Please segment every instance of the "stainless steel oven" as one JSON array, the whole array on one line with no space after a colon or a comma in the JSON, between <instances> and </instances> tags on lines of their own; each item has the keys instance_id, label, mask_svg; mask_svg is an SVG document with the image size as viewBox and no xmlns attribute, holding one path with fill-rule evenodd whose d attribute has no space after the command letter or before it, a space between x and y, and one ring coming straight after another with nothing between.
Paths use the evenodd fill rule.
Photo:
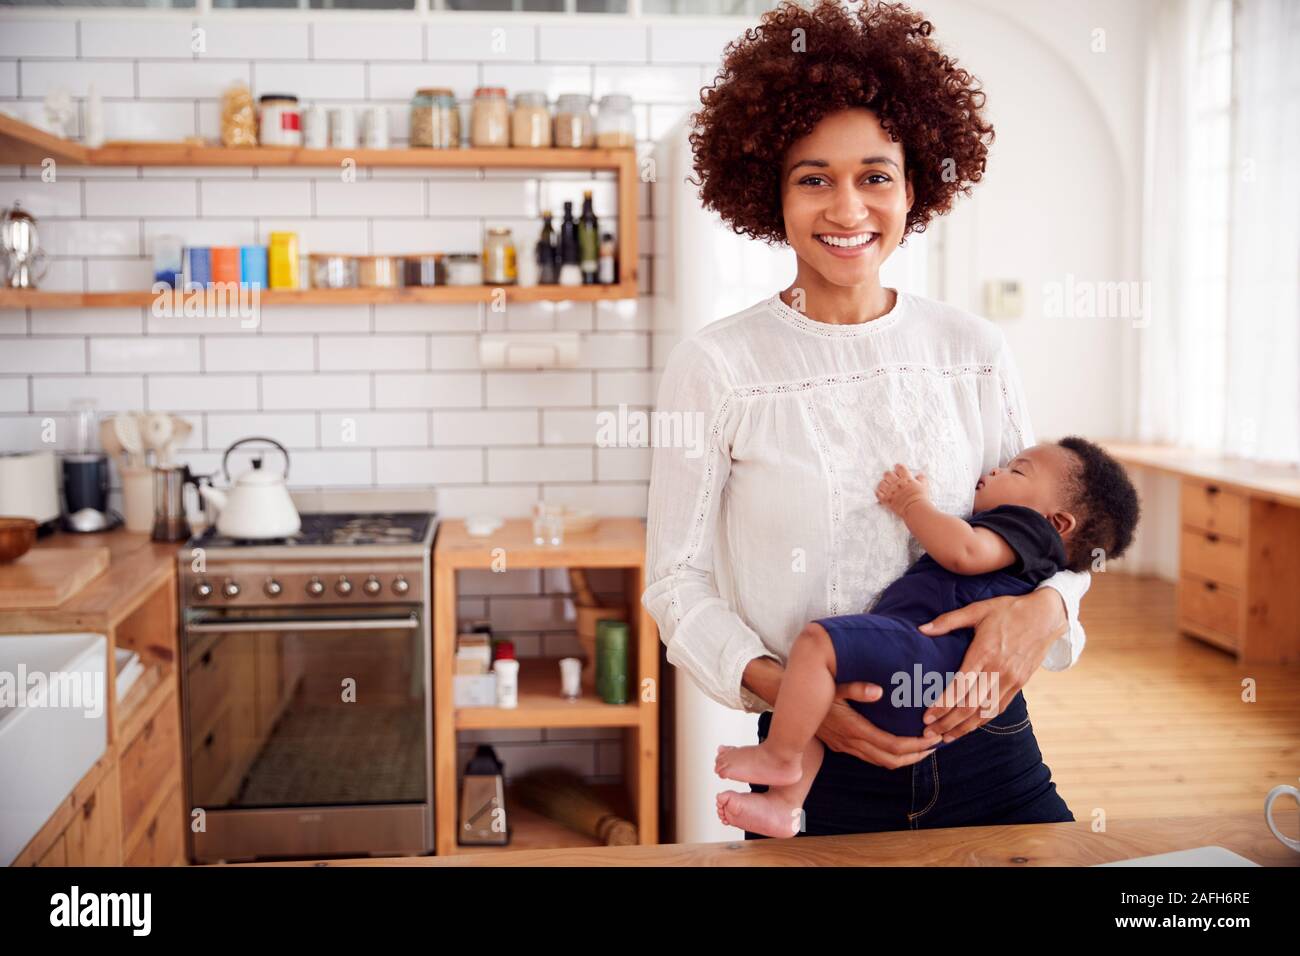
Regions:
<instances>
[{"instance_id":1,"label":"stainless steel oven","mask_svg":"<svg viewBox=\"0 0 1300 956\"><path fill-rule=\"evenodd\" d=\"M182 701L185 731L192 856L198 863L232 860L425 853L432 850L431 676L429 654L428 550L409 557L311 554L300 547L279 558L259 546L256 556L208 552L203 568L183 572Z\"/></svg>"}]
</instances>

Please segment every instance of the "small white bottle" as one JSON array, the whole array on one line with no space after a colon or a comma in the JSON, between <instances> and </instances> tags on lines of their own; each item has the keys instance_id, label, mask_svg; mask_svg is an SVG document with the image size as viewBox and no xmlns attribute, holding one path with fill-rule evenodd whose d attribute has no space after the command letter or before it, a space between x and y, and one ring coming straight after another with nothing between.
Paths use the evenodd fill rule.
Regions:
<instances>
[{"instance_id":1,"label":"small white bottle","mask_svg":"<svg viewBox=\"0 0 1300 956\"><path fill-rule=\"evenodd\" d=\"M499 658L494 664L493 668L496 679L496 691L497 707L507 709L513 709L518 707L518 681L519 663L517 659Z\"/></svg>"},{"instance_id":2,"label":"small white bottle","mask_svg":"<svg viewBox=\"0 0 1300 956\"><path fill-rule=\"evenodd\" d=\"M303 145L310 149L326 149L329 144L328 116L323 108L316 104L311 104L302 114Z\"/></svg>"}]
</instances>

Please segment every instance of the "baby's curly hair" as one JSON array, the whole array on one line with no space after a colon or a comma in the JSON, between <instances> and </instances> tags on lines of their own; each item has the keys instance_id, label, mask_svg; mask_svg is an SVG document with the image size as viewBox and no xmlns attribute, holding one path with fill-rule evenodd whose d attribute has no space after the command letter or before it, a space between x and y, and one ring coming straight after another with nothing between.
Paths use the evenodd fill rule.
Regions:
<instances>
[{"instance_id":1,"label":"baby's curly hair","mask_svg":"<svg viewBox=\"0 0 1300 956\"><path fill-rule=\"evenodd\" d=\"M1119 558L1130 546L1140 518L1141 510L1138 494L1123 465L1098 445L1079 436L1067 436L1056 443L1074 454L1075 468L1070 480L1070 507L1076 514L1079 524L1068 549L1068 568L1077 571L1088 570L1093 563L1095 551L1100 551L1106 560Z\"/></svg>"},{"instance_id":2,"label":"baby's curly hair","mask_svg":"<svg viewBox=\"0 0 1300 956\"><path fill-rule=\"evenodd\" d=\"M957 194L967 194L982 177L994 131L981 112L985 98L977 79L931 41L932 23L903 4L868 0L854 12L834 0L822 0L809 10L789 0L763 15L760 22L725 47L723 64L712 84L701 91L702 108L692 116L693 168L704 206L717 212L736 232L772 243L786 242L780 192L783 160L788 149L828 114L859 106L872 110L893 140L901 143L915 198L902 235L922 232L933 217L948 212Z\"/></svg>"}]
</instances>

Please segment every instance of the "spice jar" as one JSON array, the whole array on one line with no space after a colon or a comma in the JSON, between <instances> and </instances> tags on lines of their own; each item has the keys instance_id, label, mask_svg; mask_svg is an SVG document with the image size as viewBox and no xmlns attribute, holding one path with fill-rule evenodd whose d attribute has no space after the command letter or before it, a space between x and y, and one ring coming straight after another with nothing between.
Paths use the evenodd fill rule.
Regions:
<instances>
[{"instance_id":1,"label":"spice jar","mask_svg":"<svg viewBox=\"0 0 1300 956\"><path fill-rule=\"evenodd\" d=\"M301 146L302 138L298 97L286 94L269 94L259 97L259 143L264 146Z\"/></svg>"},{"instance_id":2,"label":"spice jar","mask_svg":"<svg viewBox=\"0 0 1300 956\"><path fill-rule=\"evenodd\" d=\"M516 95L511 120L511 146L518 147L542 148L551 146L551 119L545 94L541 92L524 92Z\"/></svg>"},{"instance_id":3,"label":"spice jar","mask_svg":"<svg viewBox=\"0 0 1300 956\"><path fill-rule=\"evenodd\" d=\"M453 253L446 256L446 272L447 286L475 286L483 284L482 269L479 256L474 253Z\"/></svg>"},{"instance_id":4,"label":"spice jar","mask_svg":"<svg viewBox=\"0 0 1300 956\"><path fill-rule=\"evenodd\" d=\"M445 264L445 256L440 253L423 253L404 256L404 284L408 287L427 287L446 285Z\"/></svg>"},{"instance_id":5,"label":"spice jar","mask_svg":"<svg viewBox=\"0 0 1300 956\"><path fill-rule=\"evenodd\" d=\"M593 145L594 139L590 107L591 97L585 94L563 94L557 99L553 141L556 147L575 148L585 148Z\"/></svg>"},{"instance_id":6,"label":"spice jar","mask_svg":"<svg viewBox=\"0 0 1300 956\"><path fill-rule=\"evenodd\" d=\"M460 113L452 90L445 88L422 88L417 90L410 107L410 145L414 147L439 148L444 149L460 147Z\"/></svg>"},{"instance_id":7,"label":"spice jar","mask_svg":"<svg viewBox=\"0 0 1300 956\"><path fill-rule=\"evenodd\" d=\"M509 145L510 128L510 110L506 95L505 89L500 87L479 87L475 92L472 108L471 121L471 144L475 147L505 147Z\"/></svg>"},{"instance_id":8,"label":"spice jar","mask_svg":"<svg viewBox=\"0 0 1300 956\"><path fill-rule=\"evenodd\" d=\"M357 263L352 257L338 254L321 254L309 255L310 273L312 287L326 289L353 288L357 285L356 268Z\"/></svg>"},{"instance_id":9,"label":"spice jar","mask_svg":"<svg viewBox=\"0 0 1300 956\"><path fill-rule=\"evenodd\" d=\"M396 288L401 286L400 271L401 258L385 255L356 257L357 273L357 285L362 288Z\"/></svg>"},{"instance_id":10,"label":"spice jar","mask_svg":"<svg viewBox=\"0 0 1300 956\"><path fill-rule=\"evenodd\" d=\"M498 227L488 230L483 253L483 283L493 285L514 284L517 277L516 251L510 228Z\"/></svg>"},{"instance_id":11,"label":"spice jar","mask_svg":"<svg viewBox=\"0 0 1300 956\"><path fill-rule=\"evenodd\" d=\"M635 119L633 114L631 97L625 94L609 94L601 97L595 122L595 137L597 146L603 148L625 148L635 146Z\"/></svg>"}]
</instances>

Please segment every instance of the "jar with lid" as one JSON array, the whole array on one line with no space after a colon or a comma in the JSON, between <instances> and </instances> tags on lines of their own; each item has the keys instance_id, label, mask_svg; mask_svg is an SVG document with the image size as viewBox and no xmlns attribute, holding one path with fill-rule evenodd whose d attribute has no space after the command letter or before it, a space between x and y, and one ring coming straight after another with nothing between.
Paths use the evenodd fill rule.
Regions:
<instances>
[{"instance_id":1,"label":"jar with lid","mask_svg":"<svg viewBox=\"0 0 1300 956\"><path fill-rule=\"evenodd\" d=\"M515 284L517 277L516 250L510 229L505 227L496 227L488 230L483 253L483 282L492 285Z\"/></svg>"},{"instance_id":2,"label":"jar with lid","mask_svg":"<svg viewBox=\"0 0 1300 956\"><path fill-rule=\"evenodd\" d=\"M471 115L471 146L483 148L505 147L509 146L510 129L510 109L505 89L500 87L479 87L475 91Z\"/></svg>"},{"instance_id":3,"label":"jar with lid","mask_svg":"<svg viewBox=\"0 0 1300 956\"><path fill-rule=\"evenodd\" d=\"M635 119L633 114L631 97L625 94L609 94L602 97L599 103L595 124L596 145L601 148L627 148L635 145Z\"/></svg>"},{"instance_id":4,"label":"jar with lid","mask_svg":"<svg viewBox=\"0 0 1300 956\"><path fill-rule=\"evenodd\" d=\"M516 95L511 120L511 145L515 147L545 148L551 146L551 119L545 92L522 92Z\"/></svg>"},{"instance_id":5,"label":"jar with lid","mask_svg":"<svg viewBox=\"0 0 1300 956\"><path fill-rule=\"evenodd\" d=\"M447 284L445 269L445 256L440 253L416 253L404 256L404 284L408 287L427 287L442 286Z\"/></svg>"},{"instance_id":6,"label":"jar with lid","mask_svg":"<svg viewBox=\"0 0 1300 956\"><path fill-rule=\"evenodd\" d=\"M267 94L259 97L259 143L264 146L302 146L302 137L298 97L287 94Z\"/></svg>"},{"instance_id":7,"label":"jar with lid","mask_svg":"<svg viewBox=\"0 0 1300 956\"><path fill-rule=\"evenodd\" d=\"M483 284L482 268L479 255L474 253L452 253L447 255L445 259L446 269L446 283L450 286L475 286Z\"/></svg>"},{"instance_id":8,"label":"jar with lid","mask_svg":"<svg viewBox=\"0 0 1300 956\"><path fill-rule=\"evenodd\" d=\"M555 147L574 148L586 148L592 146L594 141L593 127L590 109L591 97L585 94L563 94L557 100L553 139Z\"/></svg>"},{"instance_id":9,"label":"jar with lid","mask_svg":"<svg viewBox=\"0 0 1300 956\"><path fill-rule=\"evenodd\" d=\"M460 122L460 113L452 90L445 88L422 88L417 90L410 107L410 146L445 149L459 148L461 139Z\"/></svg>"},{"instance_id":10,"label":"jar with lid","mask_svg":"<svg viewBox=\"0 0 1300 956\"><path fill-rule=\"evenodd\" d=\"M353 257L340 254L314 253L309 256L311 283L313 288L327 289L352 288L357 285L357 263Z\"/></svg>"}]
</instances>

